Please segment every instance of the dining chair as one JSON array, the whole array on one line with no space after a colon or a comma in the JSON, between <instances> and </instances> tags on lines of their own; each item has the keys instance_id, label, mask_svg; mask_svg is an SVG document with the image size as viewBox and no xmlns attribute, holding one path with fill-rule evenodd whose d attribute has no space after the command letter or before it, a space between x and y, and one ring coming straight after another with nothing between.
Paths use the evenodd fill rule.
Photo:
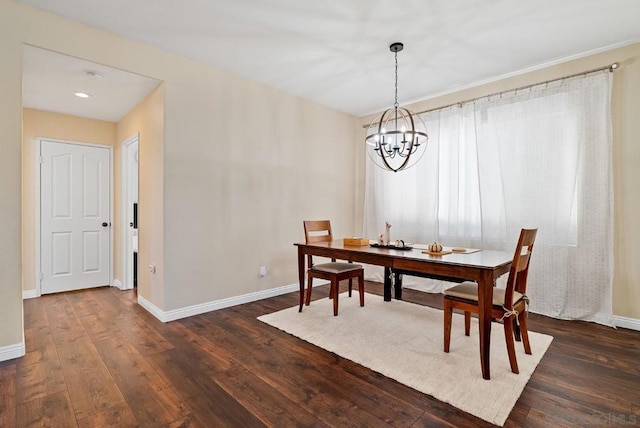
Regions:
<instances>
[{"instance_id":1,"label":"dining chair","mask_svg":"<svg viewBox=\"0 0 640 428\"><path fill-rule=\"evenodd\" d=\"M504 331L508 355L512 373L519 373L515 351L514 338L518 341L522 340L524 348L526 354L532 354L528 336L527 321L529 299L526 295L526 289L529 266L537 229L522 229L515 251L508 278L506 288L493 288L492 318L503 321ZM478 295L478 283L466 281L444 291L444 352L449 352L453 309L464 310L465 322L465 335L470 336L470 321L471 313L479 314Z\"/></svg>"},{"instance_id":2,"label":"dining chair","mask_svg":"<svg viewBox=\"0 0 640 428\"><path fill-rule=\"evenodd\" d=\"M349 283L348 289L349 297L352 295L352 279L357 277L360 302L360 306L364 306L364 270L361 265L342 262L338 262L334 259L329 263L313 264L312 256L308 254L308 271L307 269L308 280L305 303L306 307L310 304L313 284L312 284L313 278L325 279L330 281L330 296L333 300L333 310L334 316L338 316L338 305L339 285L341 281L348 279ZM303 221L304 226L305 238L306 243L331 242L333 239L331 225L329 220L321 220L319 221Z\"/></svg>"}]
</instances>

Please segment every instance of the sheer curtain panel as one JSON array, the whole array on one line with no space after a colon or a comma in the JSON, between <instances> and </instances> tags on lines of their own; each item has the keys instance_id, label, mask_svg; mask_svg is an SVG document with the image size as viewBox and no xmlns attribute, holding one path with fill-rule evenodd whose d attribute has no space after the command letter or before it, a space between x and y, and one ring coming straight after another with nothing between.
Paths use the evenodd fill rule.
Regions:
<instances>
[{"instance_id":1,"label":"sheer curtain panel","mask_svg":"<svg viewBox=\"0 0 640 428\"><path fill-rule=\"evenodd\" d=\"M380 233L386 220L392 224L392 240L425 243L437 240L446 245L513 251L521 227L538 227L536 250L532 261L528 289L532 311L563 319L582 319L612 326L613 234L613 207L610 103L612 76L611 72L602 72L477 101L462 106L429 113L424 116L430 141L423 159L412 169L393 174L366 163L364 235L374 238ZM442 291L448 283L407 278L409 286L418 286L428 291ZM368 269L368 278L381 280L381 272Z\"/></svg>"}]
</instances>

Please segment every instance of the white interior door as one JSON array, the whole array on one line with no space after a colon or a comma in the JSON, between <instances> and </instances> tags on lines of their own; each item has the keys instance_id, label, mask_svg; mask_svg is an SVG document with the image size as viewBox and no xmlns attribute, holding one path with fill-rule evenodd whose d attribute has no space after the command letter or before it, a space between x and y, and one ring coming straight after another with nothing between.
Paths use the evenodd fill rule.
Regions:
<instances>
[{"instance_id":1,"label":"white interior door","mask_svg":"<svg viewBox=\"0 0 640 428\"><path fill-rule=\"evenodd\" d=\"M106 285L110 285L110 185L111 181L110 152L109 148L77 144L42 140L41 145L41 181L40 185L41 197L40 203L41 247L41 294L73 290Z\"/></svg>"},{"instance_id":2,"label":"white interior door","mask_svg":"<svg viewBox=\"0 0 640 428\"><path fill-rule=\"evenodd\" d=\"M123 143L123 200L124 224L127 225L123 228L125 245L124 260L123 265L124 271L123 289L129 289L134 288L137 284L138 230L138 216L134 214L134 206L137 206L138 200L138 136L137 135Z\"/></svg>"}]
</instances>

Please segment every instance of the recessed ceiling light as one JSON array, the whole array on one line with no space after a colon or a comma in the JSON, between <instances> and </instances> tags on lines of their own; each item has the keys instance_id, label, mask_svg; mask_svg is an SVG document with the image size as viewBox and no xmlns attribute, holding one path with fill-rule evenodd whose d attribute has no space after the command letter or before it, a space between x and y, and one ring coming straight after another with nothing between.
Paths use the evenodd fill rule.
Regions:
<instances>
[{"instance_id":1,"label":"recessed ceiling light","mask_svg":"<svg viewBox=\"0 0 640 428\"><path fill-rule=\"evenodd\" d=\"M91 97L91 95L87 93L83 92L77 92L76 91L75 96L82 98L87 98Z\"/></svg>"}]
</instances>

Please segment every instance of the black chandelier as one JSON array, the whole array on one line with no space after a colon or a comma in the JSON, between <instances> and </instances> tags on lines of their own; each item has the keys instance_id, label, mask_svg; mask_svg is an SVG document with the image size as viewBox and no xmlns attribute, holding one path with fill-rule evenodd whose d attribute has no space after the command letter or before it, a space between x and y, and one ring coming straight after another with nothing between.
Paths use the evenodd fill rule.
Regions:
<instances>
[{"instance_id":1,"label":"black chandelier","mask_svg":"<svg viewBox=\"0 0 640 428\"><path fill-rule=\"evenodd\" d=\"M416 164L425 152L428 140L424 123L420 117L416 116L407 109L399 106L398 101L398 52L403 50L403 43L397 42L390 45L390 51L395 53L395 100L393 108L387 109L370 124L367 130L366 142L368 155L378 167L395 172L408 168Z\"/></svg>"}]
</instances>

